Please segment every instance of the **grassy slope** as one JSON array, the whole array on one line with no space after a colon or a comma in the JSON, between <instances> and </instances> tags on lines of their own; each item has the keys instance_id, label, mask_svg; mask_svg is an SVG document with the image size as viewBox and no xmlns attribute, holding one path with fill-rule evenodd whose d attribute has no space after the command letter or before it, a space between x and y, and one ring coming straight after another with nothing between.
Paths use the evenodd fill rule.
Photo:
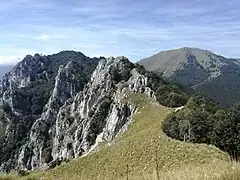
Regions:
<instances>
[{"instance_id":1,"label":"grassy slope","mask_svg":"<svg viewBox=\"0 0 240 180\"><path fill-rule=\"evenodd\" d=\"M228 156L216 148L202 144L191 144L173 140L164 134L161 129L161 123L168 113L173 110L162 106L142 95L134 94L125 99L126 100L138 105L139 109L133 118L133 124L129 127L128 131L118 138L114 144L108 147L104 148L98 152L85 157L75 159L52 170L44 172L34 173L30 176L25 178L37 178L44 177L44 179L92 179L118 179L125 178L127 174L130 176L134 176L137 174L147 174L157 169L156 158L160 173L161 172L168 171L177 171L186 165L190 165L196 167L202 165L228 161Z\"/></svg>"}]
</instances>

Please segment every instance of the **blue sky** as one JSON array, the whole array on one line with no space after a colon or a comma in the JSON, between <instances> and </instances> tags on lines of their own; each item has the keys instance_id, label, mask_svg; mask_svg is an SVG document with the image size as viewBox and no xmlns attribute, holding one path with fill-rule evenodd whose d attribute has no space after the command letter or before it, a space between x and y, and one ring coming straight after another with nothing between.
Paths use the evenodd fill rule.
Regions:
<instances>
[{"instance_id":1,"label":"blue sky","mask_svg":"<svg viewBox=\"0 0 240 180\"><path fill-rule=\"evenodd\" d=\"M229 57L240 57L240 2L237 0L229 0L225 1L215 0L170 0L166 1L160 0L87 0L40 0L0 0L0 64L14 63L18 61L27 54L32 54L36 53L49 54L64 50L78 50L91 57L96 56L117 56L122 55L127 56L130 60L135 61L154 54L164 50L187 46L207 49L222 55Z\"/></svg>"}]
</instances>

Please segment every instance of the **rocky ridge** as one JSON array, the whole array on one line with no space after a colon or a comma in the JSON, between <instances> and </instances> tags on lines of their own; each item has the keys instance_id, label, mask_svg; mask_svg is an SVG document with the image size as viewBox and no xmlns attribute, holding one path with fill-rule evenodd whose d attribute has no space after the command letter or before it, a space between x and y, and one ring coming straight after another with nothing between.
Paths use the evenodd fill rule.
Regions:
<instances>
[{"instance_id":1,"label":"rocky ridge","mask_svg":"<svg viewBox=\"0 0 240 180\"><path fill-rule=\"evenodd\" d=\"M30 127L26 134L25 141L21 144L19 149L7 161L1 162L0 171L7 171L11 169L25 169L32 170L53 167L61 162L80 156L84 156L96 149L99 142L103 141L110 142L120 133L125 130L131 121L131 117L136 110L136 107L129 103L121 100L128 93L144 93L153 98L155 93L148 86L148 79L137 71L134 64L130 63L126 57L112 58L97 60L88 59L88 63L72 59L68 60L65 64L59 65L55 80L55 84L48 100L42 109L42 112L34 118ZM45 67L52 63L48 57L36 56L40 59L35 58L24 61L20 64L11 72L5 75L2 81L1 91L2 95L1 101L2 105L6 104L10 106L9 112L3 119L9 118L9 124L14 124L11 118L21 116L21 111L15 110L15 103L14 98L16 90L27 87L40 76L44 74L44 78L48 80L49 72ZM5 142L8 134L15 134L5 127L3 133ZM81 78L87 76L87 74L91 74L91 78ZM33 63L30 66L25 63ZM89 69L95 70L90 73ZM96 61L98 64L95 69Z\"/></svg>"}]
</instances>

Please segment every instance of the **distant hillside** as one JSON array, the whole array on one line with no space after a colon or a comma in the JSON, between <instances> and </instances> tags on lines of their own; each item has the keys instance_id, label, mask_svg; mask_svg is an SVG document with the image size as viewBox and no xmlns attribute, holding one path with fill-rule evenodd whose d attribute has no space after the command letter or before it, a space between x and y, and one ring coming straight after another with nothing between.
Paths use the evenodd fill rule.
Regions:
<instances>
[{"instance_id":1,"label":"distant hillside","mask_svg":"<svg viewBox=\"0 0 240 180\"><path fill-rule=\"evenodd\" d=\"M10 71L12 69L13 69L14 66L12 65L0 65L0 78L6 73Z\"/></svg>"},{"instance_id":2,"label":"distant hillside","mask_svg":"<svg viewBox=\"0 0 240 180\"><path fill-rule=\"evenodd\" d=\"M150 57L140 60L139 64L143 65L147 70L164 73L162 75L169 78L172 80L188 87L191 87L198 90L207 96L223 105L230 105L240 102L240 60L236 59L229 59L222 56L217 55L209 51L193 48L184 47L179 49L164 51Z\"/></svg>"}]
</instances>

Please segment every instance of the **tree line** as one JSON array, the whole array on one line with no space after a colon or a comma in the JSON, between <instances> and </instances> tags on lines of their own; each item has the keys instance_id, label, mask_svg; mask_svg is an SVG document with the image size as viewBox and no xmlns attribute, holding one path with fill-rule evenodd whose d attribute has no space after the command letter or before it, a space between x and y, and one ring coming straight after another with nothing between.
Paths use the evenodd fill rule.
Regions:
<instances>
[{"instance_id":1,"label":"tree line","mask_svg":"<svg viewBox=\"0 0 240 180\"><path fill-rule=\"evenodd\" d=\"M184 108L178 112L174 112L168 116L165 120L162 125L163 131L169 136L175 139L188 142L197 143L202 143L211 144L226 152L230 154L233 159L239 159L240 155L240 105L236 105L228 109L224 108L220 108L217 104L203 97L199 96L190 97Z\"/></svg>"}]
</instances>

